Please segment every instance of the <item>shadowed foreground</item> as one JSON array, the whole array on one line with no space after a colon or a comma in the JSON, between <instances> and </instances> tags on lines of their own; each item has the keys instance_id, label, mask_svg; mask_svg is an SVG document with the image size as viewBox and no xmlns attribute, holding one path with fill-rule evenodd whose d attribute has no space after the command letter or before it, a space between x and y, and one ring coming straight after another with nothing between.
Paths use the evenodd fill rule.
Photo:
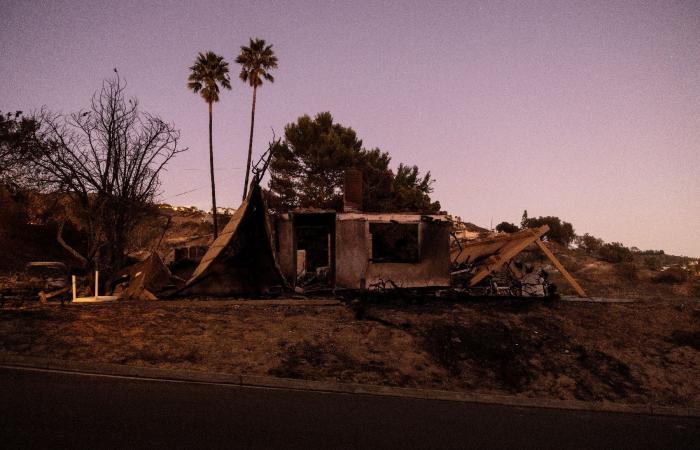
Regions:
<instances>
[{"instance_id":1,"label":"shadowed foreground","mask_svg":"<svg viewBox=\"0 0 700 450\"><path fill-rule=\"evenodd\" d=\"M236 387L220 385L159 381L4 368L0 368L0 403L3 407L0 435L4 448L222 448L589 448L695 448L700 438L700 418L687 418L524 408L443 401Z\"/></svg>"},{"instance_id":2,"label":"shadowed foreground","mask_svg":"<svg viewBox=\"0 0 700 450\"><path fill-rule=\"evenodd\" d=\"M430 302L384 301L353 310L343 305L329 306L301 305L292 300L280 305L241 301L120 302L98 305L6 306L0 310L0 351L6 354L232 374L240 374L472 392L542 398L665 406L698 407L700 403L700 381L697 370L700 365L699 300L680 299L618 304L504 301L451 303L446 301Z\"/></svg>"}]
</instances>

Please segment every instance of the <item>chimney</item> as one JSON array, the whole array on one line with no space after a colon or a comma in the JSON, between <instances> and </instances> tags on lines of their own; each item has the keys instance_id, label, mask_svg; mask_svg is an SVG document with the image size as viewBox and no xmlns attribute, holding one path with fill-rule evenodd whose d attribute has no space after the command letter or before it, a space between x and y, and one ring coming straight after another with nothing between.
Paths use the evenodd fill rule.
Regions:
<instances>
[{"instance_id":1,"label":"chimney","mask_svg":"<svg viewBox=\"0 0 700 450\"><path fill-rule=\"evenodd\" d=\"M349 169L345 171L344 182L343 212L360 212L362 209L363 186L362 179L362 172L356 169Z\"/></svg>"}]
</instances>

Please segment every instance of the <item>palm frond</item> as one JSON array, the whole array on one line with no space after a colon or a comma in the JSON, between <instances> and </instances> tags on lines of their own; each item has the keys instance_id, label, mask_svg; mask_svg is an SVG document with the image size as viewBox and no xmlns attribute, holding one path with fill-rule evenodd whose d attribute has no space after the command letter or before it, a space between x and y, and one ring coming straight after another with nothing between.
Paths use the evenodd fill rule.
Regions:
<instances>
[{"instance_id":1,"label":"palm frond","mask_svg":"<svg viewBox=\"0 0 700 450\"><path fill-rule=\"evenodd\" d=\"M201 52L197 55L195 62L190 68L191 73L188 77L188 88L195 93L200 93L203 99L209 103L218 102L220 89L219 85L226 89L231 89L229 73L229 65L222 56L218 55L211 51L205 53Z\"/></svg>"},{"instance_id":2,"label":"palm frond","mask_svg":"<svg viewBox=\"0 0 700 450\"><path fill-rule=\"evenodd\" d=\"M274 82L274 77L267 72L277 67L277 59L272 49L272 45L266 45L265 39L251 38L248 46L241 46L241 52L236 58L235 62L241 65L241 71L239 77L243 82L247 82L253 87L257 87L263 84L262 80L264 79L270 82Z\"/></svg>"}]
</instances>

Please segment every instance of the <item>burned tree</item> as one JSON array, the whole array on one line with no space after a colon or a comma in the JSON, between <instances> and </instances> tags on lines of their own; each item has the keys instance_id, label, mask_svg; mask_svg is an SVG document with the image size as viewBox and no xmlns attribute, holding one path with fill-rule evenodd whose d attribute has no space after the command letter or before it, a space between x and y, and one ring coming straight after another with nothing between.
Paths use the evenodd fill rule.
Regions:
<instances>
[{"instance_id":1,"label":"burned tree","mask_svg":"<svg viewBox=\"0 0 700 450\"><path fill-rule=\"evenodd\" d=\"M24 116L20 110L13 113L0 113L0 184L14 191L26 185L29 176L26 170L27 164L39 153L41 144L37 136L38 122L30 117Z\"/></svg>"},{"instance_id":2,"label":"burned tree","mask_svg":"<svg viewBox=\"0 0 700 450\"><path fill-rule=\"evenodd\" d=\"M156 116L140 111L137 99L127 99L125 95L126 83L117 75L104 81L100 90L93 95L90 108L68 115L52 114L43 110L40 115L40 136L46 144L39 156L34 161L42 188L62 194L64 207L72 209L86 231L87 239L85 254L81 254L62 241L60 225L58 236L59 242L87 267L98 267L102 270L112 271L122 267L129 234L146 212L160 186L160 172L176 154L186 150L178 146L180 134L173 125Z\"/></svg>"}]
</instances>

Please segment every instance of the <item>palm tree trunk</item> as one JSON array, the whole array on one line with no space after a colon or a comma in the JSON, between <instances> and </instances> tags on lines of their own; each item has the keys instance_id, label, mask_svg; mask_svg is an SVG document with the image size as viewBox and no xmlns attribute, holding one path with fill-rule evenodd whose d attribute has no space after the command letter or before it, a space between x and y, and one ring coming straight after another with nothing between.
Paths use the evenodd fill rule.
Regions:
<instances>
[{"instance_id":1,"label":"palm tree trunk","mask_svg":"<svg viewBox=\"0 0 700 450\"><path fill-rule=\"evenodd\" d=\"M212 208L214 231L214 238L215 240L218 236L217 209L216 204L215 186L214 169L213 149L212 132L212 104L213 103L209 102L209 144L210 166L211 181L212 197Z\"/></svg>"},{"instance_id":2,"label":"palm tree trunk","mask_svg":"<svg viewBox=\"0 0 700 450\"><path fill-rule=\"evenodd\" d=\"M249 176L251 168L252 148L253 137L254 127L255 109L256 103L256 94L257 86L253 86L253 97L251 117L251 122L249 142L249 146L247 162L247 167L243 192L243 201L247 196L247 191L249 183Z\"/></svg>"}]
</instances>

